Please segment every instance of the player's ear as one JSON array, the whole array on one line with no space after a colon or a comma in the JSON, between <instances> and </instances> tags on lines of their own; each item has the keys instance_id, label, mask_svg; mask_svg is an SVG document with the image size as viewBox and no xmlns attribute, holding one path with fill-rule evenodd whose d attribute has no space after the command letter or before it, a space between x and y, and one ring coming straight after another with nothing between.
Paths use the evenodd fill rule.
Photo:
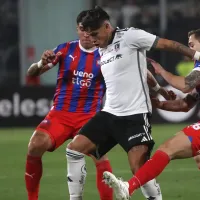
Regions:
<instances>
[{"instance_id":1,"label":"player's ear","mask_svg":"<svg viewBox=\"0 0 200 200\"><path fill-rule=\"evenodd\" d=\"M106 30L109 30L110 28L110 23L106 21L104 25Z\"/></svg>"}]
</instances>

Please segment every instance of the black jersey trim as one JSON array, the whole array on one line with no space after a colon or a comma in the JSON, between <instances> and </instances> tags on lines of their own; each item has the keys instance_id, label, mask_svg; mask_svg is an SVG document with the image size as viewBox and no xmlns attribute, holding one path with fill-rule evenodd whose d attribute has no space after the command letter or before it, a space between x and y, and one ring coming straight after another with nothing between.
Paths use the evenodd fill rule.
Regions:
<instances>
[{"instance_id":1,"label":"black jersey trim","mask_svg":"<svg viewBox=\"0 0 200 200\"><path fill-rule=\"evenodd\" d=\"M158 43L159 38L160 39L157 35L156 38L151 48L151 49L156 48L156 47Z\"/></svg>"}]
</instances>

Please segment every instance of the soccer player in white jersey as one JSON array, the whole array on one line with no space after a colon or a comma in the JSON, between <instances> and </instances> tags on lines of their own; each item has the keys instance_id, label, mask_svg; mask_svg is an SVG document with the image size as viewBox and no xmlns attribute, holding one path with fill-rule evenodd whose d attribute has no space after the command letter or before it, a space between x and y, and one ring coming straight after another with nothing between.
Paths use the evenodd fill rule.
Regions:
<instances>
[{"instance_id":1,"label":"soccer player in white jersey","mask_svg":"<svg viewBox=\"0 0 200 200\"><path fill-rule=\"evenodd\" d=\"M119 180L113 175L109 175L109 183L116 187L119 193L121 194L119 199L125 199L129 190L130 195L138 188L150 180L158 176L165 168L169 164L171 160L188 158L195 157L198 166L200 169L200 121L184 128L180 131L174 136L163 143L158 149L149 161L144 164L136 173L134 177L127 182L123 182ZM178 112L182 111L187 112L200 102L200 62L196 61L194 64L194 68L190 74L185 77L181 76L177 76L170 73L163 69L161 65L153 61L152 64L155 69L156 73L161 75L164 79L174 87L185 93L188 93L185 98L171 101L160 101L157 99L153 99L153 103L157 108L169 111ZM200 29L192 31L188 33L189 39L188 43L190 48L194 50L200 51ZM120 185L122 185L125 187L119 188ZM127 185L128 187L124 186Z\"/></svg>"},{"instance_id":2,"label":"soccer player in white jersey","mask_svg":"<svg viewBox=\"0 0 200 200\"><path fill-rule=\"evenodd\" d=\"M120 30L114 29L110 23L108 13L98 7L89 11L82 21L82 27L92 39L95 45L100 47L101 61L101 68L106 84L106 101L103 110L99 112L79 131L79 135L75 137L68 147L67 151L73 151L73 154L81 156L89 153L93 154L96 158L100 158L117 144L120 144L127 153L130 166L132 172L134 175L147 160L154 145L154 142L151 135L151 131L150 118L152 110L147 83L147 74L146 51L155 48L163 50L169 50L181 53L191 58L198 60L200 59L200 52L197 52L177 42L163 39L139 29L131 28ZM118 199L129 199L129 194L127 185L121 181L114 189ZM110 174L105 173L105 181L109 183ZM160 197L155 196L155 199L159 199ZM126 189L126 193L122 192ZM77 164L80 161L76 160ZM121 193L121 188L124 189Z\"/></svg>"}]
</instances>

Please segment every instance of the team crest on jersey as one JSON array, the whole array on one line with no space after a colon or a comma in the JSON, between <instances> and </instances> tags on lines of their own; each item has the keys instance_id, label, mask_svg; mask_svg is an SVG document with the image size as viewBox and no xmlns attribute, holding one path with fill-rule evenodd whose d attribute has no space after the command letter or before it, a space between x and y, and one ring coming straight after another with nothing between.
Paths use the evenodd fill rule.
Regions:
<instances>
[{"instance_id":1,"label":"team crest on jersey","mask_svg":"<svg viewBox=\"0 0 200 200\"><path fill-rule=\"evenodd\" d=\"M100 60L97 60L96 62L96 66L97 64L98 66L101 64Z\"/></svg>"},{"instance_id":2,"label":"team crest on jersey","mask_svg":"<svg viewBox=\"0 0 200 200\"><path fill-rule=\"evenodd\" d=\"M117 43L117 45L116 43L114 47L116 52L120 49L120 43Z\"/></svg>"}]
</instances>

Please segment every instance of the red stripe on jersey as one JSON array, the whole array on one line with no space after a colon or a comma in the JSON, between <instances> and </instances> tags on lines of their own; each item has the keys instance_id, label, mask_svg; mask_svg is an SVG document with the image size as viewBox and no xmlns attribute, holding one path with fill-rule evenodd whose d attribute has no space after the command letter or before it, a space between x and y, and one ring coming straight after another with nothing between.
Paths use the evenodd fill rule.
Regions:
<instances>
[{"instance_id":1,"label":"red stripe on jersey","mask_svg":"<svg viewBox=\"0 0 200 200\"><path fill-rule=\"evenodd\" d=\"M77 109L78 110L79 110L83 112L84 112L84 107L87 100L88 92L88 87L85 86L81 88L80 91L80 96L79 94L80 98L78 102ZM88 74L92 73L93 63L94 57L94 53L87 53L87 56L84 71L85 72ZM90 79L87 81L88 78L87 77L83 77L83 80L86 82L90 81L91 83L91 79Z\"/></svg>"},{"instance_id":2,"label":"red stripe on jersey","mask_svg":"<svg viewBox=\"0 0 200 200\"><path fill-rule=\"evenodd\" d=\"M68 76L72 76L68 78L67 86L66 91L66 97L65 95L63 110L68 111L70 106L70 103L72 99L72 93L74 86L73 81L72 83L74 75L74 70L77 70L77 67L80 59L80 55L81 51L80 53L79 43L78 42L74 52L72 56L75 57L76 57L71 63L69 70L72 72L68 74L70 75Z\"/></svg>"},{"instance_id":3,"label":"red stripe on jersey","mask_svg":"<svg viewBox=\"0 0 200 200\"><path fill-rule=\"evenodd\" d=\"M59 66L59 70L57 80L57 85L55 94L54 99L54 104L52 105L57 105L58 101L58 97L60 93L62 81L64 75L65 67L64 59L68 51L70 43L67 43L65 47L66 48L64 48L59 51L63 54L60 57Z\"/></svg>"}]
</instances>

